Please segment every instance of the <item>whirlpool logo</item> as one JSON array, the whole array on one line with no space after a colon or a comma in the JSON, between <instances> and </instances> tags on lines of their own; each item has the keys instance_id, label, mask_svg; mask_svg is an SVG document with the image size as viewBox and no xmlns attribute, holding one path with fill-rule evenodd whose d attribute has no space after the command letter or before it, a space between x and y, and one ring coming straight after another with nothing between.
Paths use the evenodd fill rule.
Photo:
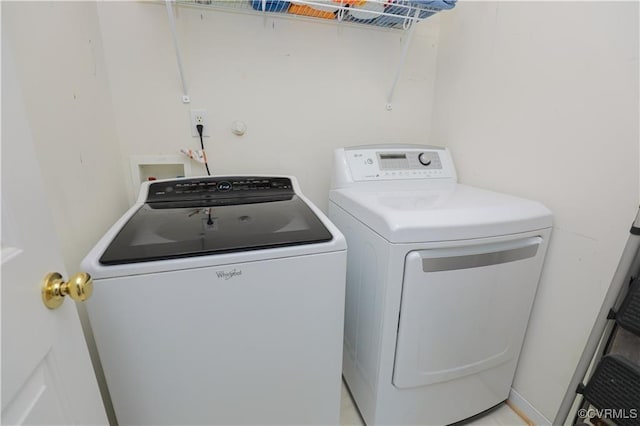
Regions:
<instances>
[{"instance_id":1,"label":"whirlpool logo","mask_svg":"<svg viewBox=\"0 0 640 426\"><path fill-rule=\"evenodd\" d=\"M219 280L220 279L228 280L237 276L241 276L242 274L242 270L234 269L230 271L219 271L216 273Z\"/></svg>"}]
</instances>

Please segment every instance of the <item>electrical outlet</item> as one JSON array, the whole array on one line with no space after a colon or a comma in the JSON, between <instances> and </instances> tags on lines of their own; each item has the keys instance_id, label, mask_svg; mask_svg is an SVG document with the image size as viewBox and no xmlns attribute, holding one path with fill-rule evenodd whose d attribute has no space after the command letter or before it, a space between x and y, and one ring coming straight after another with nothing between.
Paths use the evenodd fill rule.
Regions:
<instances>
[{"instance_id":1,"label":"electrical outlet","mask_svg":"<svg viewBox=\"0 0 640 426\"><path fill-rule=\"evenodd\" d=\"M200 137L196 127L199 123L203 125L203 137L209 137L209 131L207 119L207 111L203 109L191 109L190 112L190 119L192 134L193 137Z\"/></svg>"}]
</instances>

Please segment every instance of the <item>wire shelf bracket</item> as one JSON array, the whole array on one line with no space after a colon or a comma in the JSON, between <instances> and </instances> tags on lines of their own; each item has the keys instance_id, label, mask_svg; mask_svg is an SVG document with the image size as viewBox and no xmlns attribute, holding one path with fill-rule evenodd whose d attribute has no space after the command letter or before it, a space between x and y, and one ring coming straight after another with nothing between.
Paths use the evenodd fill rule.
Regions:
<instances>
[{"instance_id":1,"label":"wire shelf bracket","mask_svg":"<svg viewBox=\"0 0 640 426\"><path fill-rule=\"evenodd\" d=\"M392 102L396 87L400 77L403 68L405 63L408 51L411 40L416 27L420 10L416 9L413 17L411 20L407 20L404 24L409 23L410 26L406 36L403 41L401 55L397 66L395 75L393 80L392 85L387 98L386 109L391 112L392 108Z\"/></svg>"},{"instance_id":2,"label":"wire shelf bracket","mask_svg":"<svg viewBox=\"0 0 640 426\"><path fill-rule=\"evenodd\" d=\"M182 102L186 104L190 103L190 96L189 96L185 79L184 67L183 67L181 50L179 45L175 19L172 6L173 0L166 0L165 2L174 45L176 53L176 56L183 93L182 98Z\"/></svg>"}]
</instances>

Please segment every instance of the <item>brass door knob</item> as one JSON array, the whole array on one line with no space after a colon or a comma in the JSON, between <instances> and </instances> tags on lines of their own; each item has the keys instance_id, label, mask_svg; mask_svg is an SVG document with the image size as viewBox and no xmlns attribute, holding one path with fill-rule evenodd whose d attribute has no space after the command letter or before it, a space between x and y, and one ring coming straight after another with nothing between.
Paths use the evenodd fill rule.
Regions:
<instances>
[{"instance_id":1,"label":"brass door knob","mask_svg":"<svg viewBox=\"0 0 640 426\"><path fill-rule=\"evenodd\" d=\"M42 300L46 307L50 309L56 309L64 302L64 296L68 295L74 300L78 302L87 300L91 296L93 289L93 281L91 277L88 273L82 272L77 273L65 282L61 275L55 271L46 275L43 280L42 289Z\"/></svg>"}]
</instances>

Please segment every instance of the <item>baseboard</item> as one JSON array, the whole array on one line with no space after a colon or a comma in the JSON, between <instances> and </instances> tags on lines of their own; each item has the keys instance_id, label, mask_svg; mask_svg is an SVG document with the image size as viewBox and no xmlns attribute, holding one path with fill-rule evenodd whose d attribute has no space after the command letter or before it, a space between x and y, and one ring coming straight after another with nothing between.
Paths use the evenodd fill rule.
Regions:
<instances>
[{"instance_id":1,"label":"baseboard","mask_svg":"<svg viewBox=\"0 0 640 426\"><path fill-rule=\"evenodd\" d=\"M527 424L541 426L551 426L552 422L548 419L515 390L512 388L509 394L508 404Z\"/></svg>"}]
</instances>

